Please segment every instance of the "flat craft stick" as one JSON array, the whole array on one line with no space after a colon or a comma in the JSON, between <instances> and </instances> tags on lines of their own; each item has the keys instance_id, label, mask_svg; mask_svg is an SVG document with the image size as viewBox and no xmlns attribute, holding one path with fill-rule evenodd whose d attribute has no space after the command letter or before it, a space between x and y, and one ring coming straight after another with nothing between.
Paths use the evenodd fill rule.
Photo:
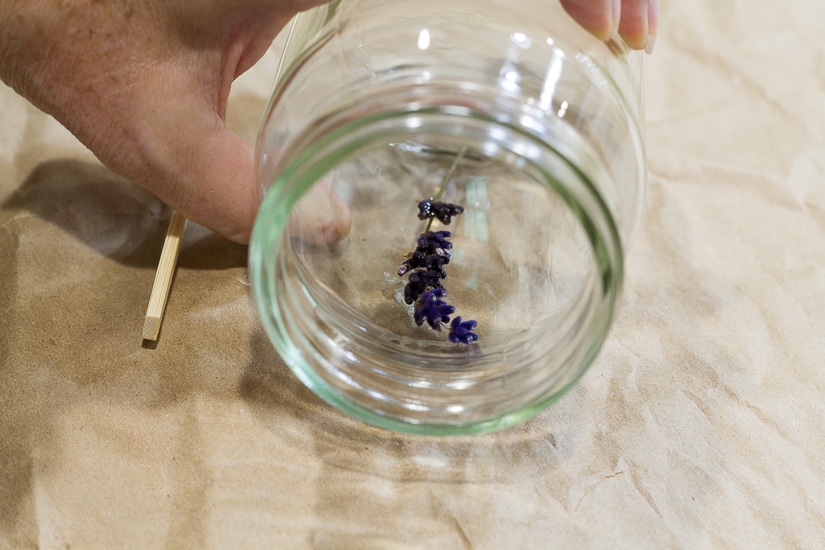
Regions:
<instances>
[{"instance_id":1,"label":"flat craft stick","mask_svg":"<svg viewBox=\"0 0 825 550\"><path fill-rule=\"evenodd\" d=\"M164 312L176 266L182 236L186 223L186 219L176 211L173 210L155 278L145 319L143 330L143 340L157 341Z\"/></svg>"}]
</instances>

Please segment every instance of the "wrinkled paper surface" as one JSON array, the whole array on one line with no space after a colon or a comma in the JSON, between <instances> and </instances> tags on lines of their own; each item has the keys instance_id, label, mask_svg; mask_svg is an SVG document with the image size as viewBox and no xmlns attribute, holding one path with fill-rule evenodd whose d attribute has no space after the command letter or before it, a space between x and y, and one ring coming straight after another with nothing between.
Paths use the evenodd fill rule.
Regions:
<instances>
[{"instance_id":1,"label":"wrinkled paper surface","mask_svg":"<svg viewBox=\"0 0 825 550\"><path fill-rule=\"evenodd\" d=\"M436 439L393 434L363 425L328 407L300 384L281 362L261 329L248 287L245 249L189 224L159 343L153 350L142 346L141 328L170 212L156 198L107 171L61 127L5 87L0 93L0 547L86 548L93 547L542 548L553 547L822 547L825 543L825 41L825 5L820 1L664 1L657 51L646 63L650 181L643 224L632 251L621 313L600 357L579 385L548 410L523 426L480 437ZM235 86L229 110L229 125L252 141L267 98L278 56L273 53Z\"/></svg>"}]
</instances>

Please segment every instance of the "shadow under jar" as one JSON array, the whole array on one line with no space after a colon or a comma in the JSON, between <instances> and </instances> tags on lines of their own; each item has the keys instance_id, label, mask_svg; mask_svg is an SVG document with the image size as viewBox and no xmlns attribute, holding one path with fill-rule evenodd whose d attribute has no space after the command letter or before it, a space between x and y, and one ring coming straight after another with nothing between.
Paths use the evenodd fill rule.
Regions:
<instances>
[{"instance_id":1,"label":"shadow under jar","mask_svg":"<svg viewBox=\"0 0 825 550\"><path fill-rule=\"evenodd\" d=\"M251 241L250 268L254 295L268 335L293 372L324 400L369 423L394 430L438 435L480 433L514 425L543 410L575 383L595 359L613 319L622 282L624 258L639 220L646 174L642 130L641 59L619 42L600 43L582 31L553 0L487 1L340 0L299 15L293 23L258 143L257 158L262 202ZM435 285L444 289L440 300L454 308L436 328L415 322L421 299L410 304L405 292L416 269L400 267L418 246L421 234L447 230L452 247L426 251L449 259ZM421 202L428 201L462 206L446 225L439 217L419 219ZM475 320L478 339L452 338L451 321Z\"/></svg>"}]
</instances>

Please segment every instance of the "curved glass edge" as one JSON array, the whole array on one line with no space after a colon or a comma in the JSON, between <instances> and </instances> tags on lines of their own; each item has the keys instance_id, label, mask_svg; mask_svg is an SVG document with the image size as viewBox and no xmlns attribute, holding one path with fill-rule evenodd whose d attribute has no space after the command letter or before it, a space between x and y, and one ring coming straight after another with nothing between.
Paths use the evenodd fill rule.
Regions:
<instances>
[{"instance_id":1,"label":"curved glass edge","mask_svg":"<svg viewBox=\"0 0 825 550\"><path fill-rule=\"evenodd\" d=\"M580 368L572 380L548 396L511 412L469 423L455 424L435 424L417 423L385 416L355 404L333 388L313 370L307 359L307 351L301 349L291 340L282 326L285 321L279 311L271 306L277 303L274 270L276 263L262 261L267 256L262 252L274 250L288 221L291 210L305 189L280 189L281 193L267 193L257 218L250 245L250 281L256 304L262 318L265 330L280 356L301 382L329 404L358 419L374 426L399 432L423 435L440 436L472 435L498 431L526 421L548 408L580 380L595 360L609 332L615 313L623 277L623 247L619 231L606 204L601 200L596 186L587 175L565 156L560 155L579 176L606 219L609 235L599 235L600 231L591 224L583 221L584 228L593 247L594 259L600 266L601 301L606 303L589 347L583 357ZM315 147L322 148L324 142L333 142L351 131L348 124L315 143ZM613 255L596 244L606 238L610 240L615 248ZM284 173L292 173L301 160L297 159ZM350 124L359 125L370 124L368 120L360 119ZM299 156L305 160L310 156L305 153ZM564 200L569 203L572 199L568 195Z\"/></svg>"},{"instance_id":2,"label":"curved glass edge","mask_svg":"<svg viewBox=\"0 0 825 550\"><path fill-rule=\"evenodd\" d=\"M272 311L271 306L275 301L274 264L261 261L260 249L269 250L278 240L280 232L264 222L258 222L253 232L253 239L250 246L250 278L254 297L266 331L277 351L288 367L300 381L329 405L359 420L376 427L396 432L420 435L442 437L476 435L503 430L524 422L543 412L573 388L588 371L598 355L614 318L616 299L609 302L610 310L603 323L601 334L595 339L596 345L590 348L581 368L573 379L549 396L516 411L466 424L439 424L413 423L384 416L354 404L332 388L307 364L306 355L286 334L279 325L281 318L279 314ZM270 196L262 207L263 219L271 220L269 214L277 215L284 207Z\"/></svg>"}]
</instances>

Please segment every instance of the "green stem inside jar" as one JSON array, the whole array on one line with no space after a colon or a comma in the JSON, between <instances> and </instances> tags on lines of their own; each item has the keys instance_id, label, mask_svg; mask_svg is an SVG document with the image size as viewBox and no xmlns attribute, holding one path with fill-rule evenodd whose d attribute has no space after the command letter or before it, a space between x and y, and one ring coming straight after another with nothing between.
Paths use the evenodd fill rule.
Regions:
<instances>
[{"instance_id":1,"label":"green stem inside jar","mask_svg":"<svg viewBox=\"0 0 825 550\"><path fill-rule=\"evenodd\" d=\"M459 151L447 172L437 193L433 198L434 201L439 201L442 197L448 185L449 184L458 168L461 161L467 152L467 148L463 147ZM424 231L425 233L430 231L433 221L432 216L428 221L427 225Z\"/></svg>"}]
</instances>

